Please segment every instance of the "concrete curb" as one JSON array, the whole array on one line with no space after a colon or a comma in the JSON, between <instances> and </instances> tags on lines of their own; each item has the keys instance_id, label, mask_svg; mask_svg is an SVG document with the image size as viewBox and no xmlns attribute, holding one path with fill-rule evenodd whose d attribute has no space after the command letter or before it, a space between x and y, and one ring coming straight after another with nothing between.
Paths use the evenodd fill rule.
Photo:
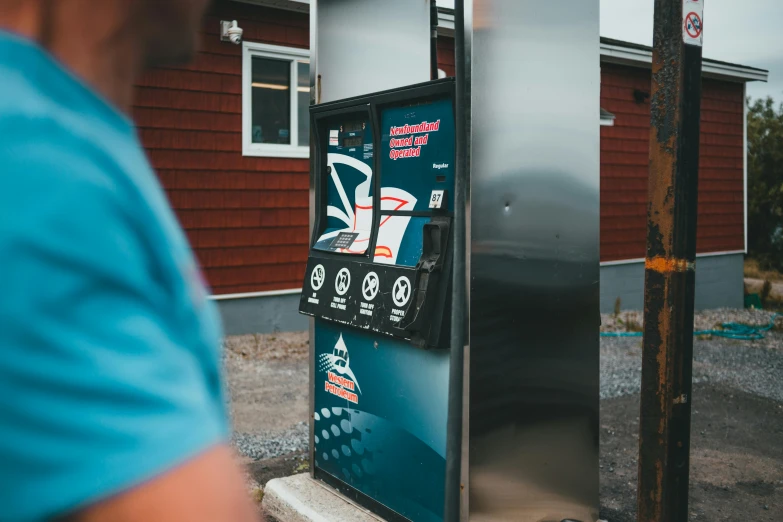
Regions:
<instances>
[{"instance_id":1,"label":"concrete curb","mask_svg":"<svg viewBox=\"0 0 783 522\"><path fill-rule=\"evenodd\" d=\"M307 474L300 474L289 477L270 480L265 487L262 508L264 514L278 522L383 522L383 520L332 489L313 479Z\"/></svg>"}]
</instances>

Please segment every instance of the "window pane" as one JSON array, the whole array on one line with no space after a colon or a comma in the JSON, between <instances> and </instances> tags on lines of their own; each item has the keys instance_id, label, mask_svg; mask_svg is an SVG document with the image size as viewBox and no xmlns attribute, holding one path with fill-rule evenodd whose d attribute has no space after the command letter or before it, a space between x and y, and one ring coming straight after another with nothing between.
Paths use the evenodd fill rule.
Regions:
<instances>
[{"instance_id":1,"label":"window pane","mask_svg":"<svg viewBox=\"0 0 783 522\"><path fill-rule=\"evenodd\" d=\"M252 57L252 143L290 144L290 106L291 100L290 93L291 79L290 67L292 62L285 60L279 60L257 57Z\"/></svg>"},{"instance_id":2,"label":"window pane","mask_svg":"<svg viewBox=\"0 0 783 522\"><path fill-rule=\"evenodd\" d=\"M298 104L298 144L301 146L309 146L309 134L310 130L309 119L310 86L309 69L309 63L305 62L298 62L298 90L297 94Z\"/></svg>"}]
</instances>

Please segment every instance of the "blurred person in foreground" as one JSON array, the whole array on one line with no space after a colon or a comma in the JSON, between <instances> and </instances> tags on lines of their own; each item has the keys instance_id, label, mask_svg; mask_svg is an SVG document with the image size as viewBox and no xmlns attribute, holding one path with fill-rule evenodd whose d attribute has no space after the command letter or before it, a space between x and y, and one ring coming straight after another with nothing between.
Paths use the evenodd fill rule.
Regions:
<instances>
[{"instance_id":1,"label":"blurred person in foreground","mask_svg":"<svg viewBox=\"0 0 783 522\"><path fill-rule=\"evenodd\" d=\"M192 253L151 168L129 118L134 82L146 67L184 62L193 55L206 0L0 0L0 521L50 520L132 522L170 521L243 522L257 519L239 468L227 443L229 432L221 378L219 346L220 327Z\"/></svg>"}]
</instances>

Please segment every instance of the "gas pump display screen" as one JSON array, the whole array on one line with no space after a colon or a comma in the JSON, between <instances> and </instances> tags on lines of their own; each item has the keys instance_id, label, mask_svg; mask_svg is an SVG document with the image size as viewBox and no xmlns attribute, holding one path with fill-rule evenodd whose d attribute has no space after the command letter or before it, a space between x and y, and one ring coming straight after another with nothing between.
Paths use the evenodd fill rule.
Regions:
<instances>
[{"instance_id":1,"label":"gas pump display screen","mask_svg":"<svg viewBox=\"0 0 783 522\"><path fill-rule=\"evenodd\" d=\"M360 121L354 122L348 122L342 125L342 129L343 127L343 132L348 133L358 132L364 130L364 123Z\"/></svg>"},{"instance_id":2,"label":"gas pump display screen","mask_svg":"<svg viewBox=\"0 0 783 522\"><path fill-rule=\"evenodd\" d=\"M363 143L363 138L361 137L348 137L343 140L343 146L346 147L357 147L362 145Z\"/></svg>"}]
</instances>

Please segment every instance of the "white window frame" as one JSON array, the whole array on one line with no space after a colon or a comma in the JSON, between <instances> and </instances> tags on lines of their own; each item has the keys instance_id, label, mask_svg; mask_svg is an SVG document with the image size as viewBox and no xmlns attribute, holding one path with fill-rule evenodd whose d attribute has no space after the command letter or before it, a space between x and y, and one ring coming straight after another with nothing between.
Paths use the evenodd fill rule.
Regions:
<instances>
[{"instance_id":1,"label":"white window frame","mask_svg":"<svg viewBox=\"0 0 783 522\"><path fill-rule=\"evenodd\" d=\"M297 63L303 61L310 62L310 50L288 47L271 45L252 42L243 42L242 55L242 137L243 145L242 150L243 156L293 158L309 158L310 150L309 146L298 146L298 72ZM291 85L289 90L291 98L290 103L290 124L289 135L291 144L275 144L253 143L252 138L252 57L260 57L281 60L290 60L291 71L290 76Z\"/></svg>"}]
</instances>

